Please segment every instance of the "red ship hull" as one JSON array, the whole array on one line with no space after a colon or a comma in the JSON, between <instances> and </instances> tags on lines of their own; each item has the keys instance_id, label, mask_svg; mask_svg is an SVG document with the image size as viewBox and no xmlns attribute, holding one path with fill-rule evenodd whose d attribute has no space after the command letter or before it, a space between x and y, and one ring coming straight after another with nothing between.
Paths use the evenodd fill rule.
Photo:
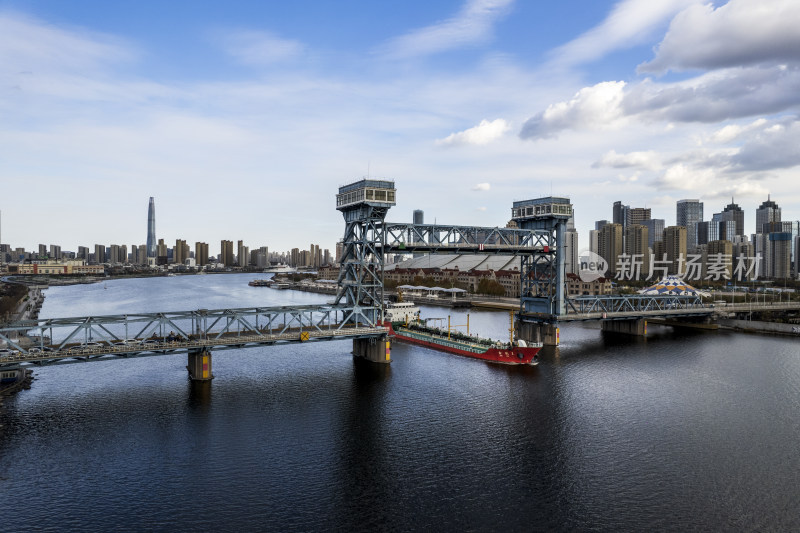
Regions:
<instances>
[{"instance_id":1,"label":"red ship hull","mask_svg":"<svg viewBox=\"0 0 800 533\"><path fill-rule=\"evenodd\" d=\"M389 336L395 340L427 347L436 350L472 358L498 363L516 365L538 365L538 353L542 346L528 346L524 347L514 346L503 348L486 348L484 352L473 349L464 349L464 343L444 338L438 338L434 336L403 331L396 331L389 322L383 324L390 329Z\"/></svg>"}]
</instances>

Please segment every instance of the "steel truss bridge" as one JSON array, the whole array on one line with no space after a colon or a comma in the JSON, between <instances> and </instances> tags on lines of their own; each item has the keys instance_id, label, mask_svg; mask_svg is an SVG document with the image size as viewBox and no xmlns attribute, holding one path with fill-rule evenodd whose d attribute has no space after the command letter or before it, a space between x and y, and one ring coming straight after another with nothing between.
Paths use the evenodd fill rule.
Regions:
<instances>
[{"instance_id":1,"label":"steel truss bridge","mask_svg":"<svg viewBox=\"0 0 800 533\"><path fill-rule=\"evenodd\" d=\"M363 179L339 188L335 206L343 215L345 226L337 295L332 305L188 311L47 319L21 322L0 327L0 338L11 350L0 353L0 370L24 366L52 364L188 352L191 379L210 379L211 350L340 339L353 339L353 353L376 362L390 361L383 319L384 287L383 283L384 255L391 253L458 253L515 255L520 257L520 310L517 318L522 325L551 327L559 321L580 320L632 320L654 316L683 316L711 314L713 310L696 298L661 296L630 296L566 298L565 247L566 224L573 211L568 198L551 197L514 202L511 217L517 227L495 228L455 225L393 223L384 221L389 209L396 204L393 180Z\"/></svg>"},{"instance_id":2,"label":"steel truss bridge","mask_svg":"<svg viewBox=\"0 0 800 533\"><path fill-rule=\"evenodd\" d=\"M350 319L359 313L353 307L311 306L248 308L160 313L151 313L47 319L20 322L0 328L0 336L15 352L0 356L0 364L44 365L83 362L113 358L126 358L188 352L192 350L229 349L268 345L343 339L367 339L386 334L387 328L370 324L353 323Z\"/></svg>"}]
</instances>

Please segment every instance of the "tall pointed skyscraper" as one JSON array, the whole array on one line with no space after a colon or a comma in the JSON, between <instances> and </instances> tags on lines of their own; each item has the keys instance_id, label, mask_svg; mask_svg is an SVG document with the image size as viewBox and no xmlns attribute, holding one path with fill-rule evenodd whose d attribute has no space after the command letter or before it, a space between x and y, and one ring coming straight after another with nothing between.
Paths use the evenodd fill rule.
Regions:
<instances>
[{"instance_id":1,"label":"tall pointed skyscraper","mask_svg":"<svg viewBox=\"0 0 800 533\"><path fill-rule=\"evenodd\" d=\"M146 243L147 253L147 257L156 257L157 253L156 246L157 244L155 228L155 213L154 198L151 196L149 200L148 215L147 244Z\"/></svg>"}]
</instances>

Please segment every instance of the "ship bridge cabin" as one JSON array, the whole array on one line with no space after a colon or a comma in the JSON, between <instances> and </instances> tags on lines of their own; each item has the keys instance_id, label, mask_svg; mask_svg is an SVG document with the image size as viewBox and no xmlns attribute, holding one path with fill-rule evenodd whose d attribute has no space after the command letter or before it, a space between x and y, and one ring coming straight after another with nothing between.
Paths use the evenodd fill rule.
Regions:
<instances>
[{"instance_id":1,"label":"ship bridge cabin","mask_svg":"<svg viewBox=\"0 0 800 533\"><path fill-rule=\"evenodd\" d=\"M569 219L572 215L572 205L568 197L548 197L514 202L512 208L512 220L527 220L541 218L546 218L550 219L555 218Z\"/></svg>"}]
</instances>

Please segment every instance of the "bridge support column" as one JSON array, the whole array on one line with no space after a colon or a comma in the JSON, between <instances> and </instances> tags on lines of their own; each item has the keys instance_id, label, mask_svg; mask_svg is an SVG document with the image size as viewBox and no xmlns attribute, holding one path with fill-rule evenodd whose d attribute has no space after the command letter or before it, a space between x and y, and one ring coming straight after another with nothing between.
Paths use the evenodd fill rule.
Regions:
<instances>
[{"instance_id":1,"label":"bridge support column","mask_svg":"<svg viewBox=\"0 0 800 533\"><path fill-rule=\"evenodd\" d=\"M377 363L391 363L391 358L390 341L386 335L379 337L374 337L357 339L353 339L353 355Z\"/></svg>"},{"instance_id":2,"label":"bridge support column","mask_svg":"<svg viewBox=\"0 0 800 533\"><path fill-rule=\"evenodd\" d=\"M609 320L601 322L601 330L611 332L638 336L647 336L647 321L644 319L635 319L633 320Z\"/></svg>"},{"instance_id":3,"label":"bridge support column","mask_svg":"<svg viewBox=\"0 0 800 533\"><path fill-rule=\"evenodd\" d=\"M188 362L187 369L189 373L189 376L192 381L207 381L213 379L212 368L212 356L210 350L203 348L204 349L189 350L188 357Z\"/></svg>"},{"instance_id":4,"label":"bridge support column","mask_svg":"<svg viewBox=\"0 0 800 533\"><path fill-rule=\"evenodd\" d=\"M560 341L560 333L557 324L522 322L517 322L516 327L517 337L527 342L536 343L541 343L546 346L558 346Z\"/></svg>"}]
</instances>

